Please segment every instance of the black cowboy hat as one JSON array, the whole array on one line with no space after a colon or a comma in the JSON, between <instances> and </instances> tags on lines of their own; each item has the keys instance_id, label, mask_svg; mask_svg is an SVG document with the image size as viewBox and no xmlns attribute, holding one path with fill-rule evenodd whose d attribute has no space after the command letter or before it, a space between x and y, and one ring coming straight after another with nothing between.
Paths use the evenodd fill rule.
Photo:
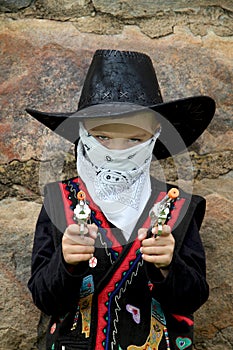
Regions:
<instances>
[{"instance_id":1,"label":"black cowboy hat","mask_svg":"<svg viewBox=\"0 0 233 350\"><path fill-rule=\"evenodd\" d=\"M195 96L181 99L169 102L163 102L155 71L152 64L150 57L143 53L127 51L107 50L97 50L94 55L85 80L79 102L77 111L70 113L48 113L39 111L32 109L25 109L29 114L58 134L75 143L78 137L78 122L90 118L106 117L117 118L132 114L139 113L148 108L154 110L160 118L162 126L162 131L159 140L155 143L154 154L158 160L180 152L191 145L203 132L207 127L214 115L215 109L215 103L213 99L207 96Z\"/></svg>"}]
</instances>

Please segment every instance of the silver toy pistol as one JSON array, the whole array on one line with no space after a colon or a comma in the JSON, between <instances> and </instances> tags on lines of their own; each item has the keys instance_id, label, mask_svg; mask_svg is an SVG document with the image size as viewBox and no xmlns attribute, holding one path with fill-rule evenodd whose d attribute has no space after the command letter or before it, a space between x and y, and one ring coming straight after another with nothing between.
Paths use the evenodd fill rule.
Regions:
<instances>
[{"instance_id":1,"label":"silver toy pistol","mask_svg":"<svg viewBox=\"0 0 233 350\"><path fill-rule=\"evenodd\" d=\"M149 215L151 219L151 226L148 230L147 232L147 236L148 238L152 236L155 238L161 235L163 226L166 222L172 209L172 206L175 200L178 198L179 194L179 190L176 188L171 188L161 201L155 204L150 211ZM156 234L153 232L155 227L158 227L158 231Z\"/></svg>"}]
</instances>

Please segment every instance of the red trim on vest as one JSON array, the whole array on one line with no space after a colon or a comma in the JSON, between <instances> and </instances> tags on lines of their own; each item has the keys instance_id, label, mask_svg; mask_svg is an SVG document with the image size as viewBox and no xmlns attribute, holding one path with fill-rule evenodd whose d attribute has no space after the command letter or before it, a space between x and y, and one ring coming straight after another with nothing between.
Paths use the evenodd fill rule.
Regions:
<instances>
[{"instance_id":1,"label":"red trim on vest","mask_svg":"<svg viewBox=\"0 0 233 350\"><path fill-rule=\"evenodd\" d=\"M123 272L127 271L131 268L130 262L134 261L138 255L137 252L141 245L141 243L137 238L133 243L131 248L129 252L124 260L111 278L108 284L102 291L98 296L98 305L102 305L98 310L97 322L96 333L96 350L104 350L105 348L104 342L106 338L106 335L103 330L107 327L107 323L104 316L105 316L108 310L107 303L109 299L110 294L116 289L116 284L120 282L122 279Z\"/></svg>"},{"instance_id":2,"label":"red trim on vest","mask_svg":"<svg viewBox=\"0 0 233 350\"><path fill-rule=\"evenodd\" d=\"M66 219L66 222L67 226L68 226L75 223L73 216L74 215L72 210L71 209L68 200L69 192L70 191L66 190L66 185L62 183L59 183L59 185L63 201L64 210Z\"/></svg>"},{"instance_id":3,"label":"red trim on vest","mask_svg":"<svg viewBox=\"0 0 233 350\"><path fill-rule=\"evenodd\" d=\"M184 321L186 323L190 326L193 326L194 325L194 321L187 317L181 315L173 314L171 315L180 322Z\"/></svg>"},{"instance_id":4,"label":"red trim on vest","mask_svg":"<svg viewBox=\"0 0 233 350\"><path fill-rule=\"evenodd\" d=\"M186 200L184 198L180 198L173 203L174 207L171 213L171 218L167 223L171 228L171 230L174 226L177 220L178 219L183 206Z\"/></svg>"}]
</instances>

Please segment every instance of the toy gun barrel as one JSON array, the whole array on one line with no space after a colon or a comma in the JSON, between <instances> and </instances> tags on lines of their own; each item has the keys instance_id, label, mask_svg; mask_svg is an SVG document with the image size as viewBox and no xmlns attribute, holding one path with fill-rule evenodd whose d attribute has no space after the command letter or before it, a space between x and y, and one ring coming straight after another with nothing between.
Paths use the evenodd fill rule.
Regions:
<instances>
[{"instance_id":1,"label":"toy gun barrel","mask_svg":"<svg viewBox=\"0 0 233 350\"><path fill-rule=\"evenodd\" d=\"M167 196L171 199L175 199L178 198L179 194L179 190L176 188L171 188L168 192Z\"/></svg>"},{"instance_id":2,"label":"toy gun barrel","mask_svg":"<svg viewBox=\"0 0 233 350\"><path fill-rule=\"evenodd\" d=\"M86 197L86 195L84 191L79 191L77 194L77 198L79 202L81 201L85 201Z\"/></svg>"},{"instance_id":3,"label":"toy gun barrel","mask_svg":"<svg viewBox=\"0 0 233 350\"><path fill-rule=\"evenodd\" d=\"M176 188L171 188L161 201L159 202L160 206L162 206L166 203L171 201L172 200L176 199L179 195L179 190Z\"/></svg>"}]
</instances>

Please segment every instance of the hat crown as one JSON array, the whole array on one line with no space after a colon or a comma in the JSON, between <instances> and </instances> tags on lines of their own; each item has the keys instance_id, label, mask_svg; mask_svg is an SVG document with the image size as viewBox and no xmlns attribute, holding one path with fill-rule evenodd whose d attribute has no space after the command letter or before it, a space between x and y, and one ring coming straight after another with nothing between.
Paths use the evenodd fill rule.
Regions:
<instances>
[{"instance_id":1,"label":"hat crown","mask_svg":"<svg viewBox=\"0 0 233 350\"><path fill-rule=\"evenodd\" d=\"M144 106L149 106L159 104L163 102L156 74L150 57L143 53L131 51L105 50L97 50L94 55L88 71L83 87L79 102L78 110L85 108L92 105L116 102L132 103Z\"/></svg>"}]
</instances>

